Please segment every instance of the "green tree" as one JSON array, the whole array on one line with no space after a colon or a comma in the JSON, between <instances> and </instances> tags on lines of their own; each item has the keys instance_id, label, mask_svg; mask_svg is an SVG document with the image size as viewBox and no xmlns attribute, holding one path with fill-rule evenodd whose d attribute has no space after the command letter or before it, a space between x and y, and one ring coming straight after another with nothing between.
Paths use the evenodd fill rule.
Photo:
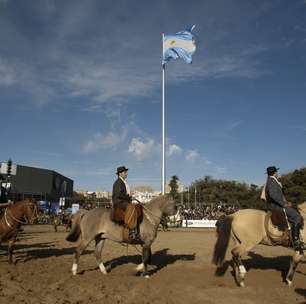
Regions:
<instances>
[{"instance_id":1,"label":"green tree","mask_svg":"<svg viewBox=\"0 0 306 304\"><path fill-rule=\"evenodd\" d=\"M302 168L281 176L280 180L283 186L284 193L287 200L295 204L298 204L303 202L306 201L306 168Z\"/></svg>"},{"instance_id":2,"label":"green tree","mask_svg":"<svg viewBox=\"0 0 306 304\"><path fill-rule=\"evenodd\" d=\"M178 184L179 178L175 175L173 176L172 176L170 181L169 184L170 190L170 194L174 199L178 199L178 189L179 185Z\"/></svg>"}]
</instances>

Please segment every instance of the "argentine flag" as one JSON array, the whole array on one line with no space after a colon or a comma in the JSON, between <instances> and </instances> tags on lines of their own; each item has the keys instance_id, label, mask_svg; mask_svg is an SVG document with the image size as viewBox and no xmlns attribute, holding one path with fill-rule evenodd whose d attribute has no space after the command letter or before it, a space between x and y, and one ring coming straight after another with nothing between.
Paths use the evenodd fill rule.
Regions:
<instances>
[{"instance_id":1,"label":"argentine flag","mask_svg":"<svg viewBox=\"0 0 306 304\"><path fill-rule=\"evenodd\" d=\"M192 63L192 56L196 49L195 41L192 32L195 26L194 24L190 29L176 33L175 35L164 35L163 44L163 58L162 63L163 65L172 59L176 59L181 58L188 63Z\"/></svg>"}]
</instances>

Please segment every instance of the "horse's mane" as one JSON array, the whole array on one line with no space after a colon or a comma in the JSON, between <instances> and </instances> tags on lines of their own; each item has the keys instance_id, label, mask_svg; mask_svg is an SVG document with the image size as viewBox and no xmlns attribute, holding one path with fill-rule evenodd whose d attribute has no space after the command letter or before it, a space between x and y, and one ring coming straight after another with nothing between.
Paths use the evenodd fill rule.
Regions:
<instances>
[{"instance_id":1,"label":"horse's mane","mask_svg":"<svg viewBox=\"0 0 306 304\"><path fill-rule=\"evenodd\" d=\"M169 200L169 196L167 195L162 195L155 197L152 199L147 203L148 205L155 204L159 203L162 204L168 201Z\"/></svg>"},{"instance_id":2,"label":"horse's mane","mask_svg":"<svg viewBox=\"0 0 306 304\"><path fill-rule=\"evenodd\" d=\"M26 204L36 204L36 201L30 198L26 198L26 199L18 201L11 205L10 207L23 205Z\"/></svg>"}]
</instances>

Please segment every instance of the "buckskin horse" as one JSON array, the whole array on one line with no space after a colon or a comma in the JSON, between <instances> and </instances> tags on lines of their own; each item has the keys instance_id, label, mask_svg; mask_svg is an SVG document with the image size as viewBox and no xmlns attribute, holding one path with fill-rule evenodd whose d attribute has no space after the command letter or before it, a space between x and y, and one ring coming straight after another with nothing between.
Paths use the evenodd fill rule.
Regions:
<instances>
[{"instance_id":1,"label":"buckskin horse","mask_svg":"<svg viewBox=\"0 0 306 304\"><path fill-rule=\"evenodd\" d=\"M22 224L29 224L27 223L33 224L33 223L37 216L37 206L32 200L26 199L27 200L20 201L13 204L7 205L0 219L0 244L4 242L8 242L8 262L11 264L13 261L13 246L16 240L17 235L19 229Z\"/></svg>"},{"instance_id":2,"label":"buckskin horse","mask_svg":"<svg viewBox=\"0 0 306 304\"><path fill-rule=\"evenodd\" d=\"M78 265L80 256L87 247L91 241L95 240L95 255L98 266L103 274L107 274L107 270L104 265L102 259L102 252L105 240L108 239L120 243L125 243L123 236L123 226L119 225L111 220L111 209L97 208L82 214L76 213L73 219L72 229L66 238L67 241L74 242L80 239L74 255L72 270L73 275L77 274ZM174 200L167 196L160 196L153 199L143 206L143 218L139 226L140 241L138 244L142 246L142 263L136 267L137 273L142 271L143 276L149 278L148 268L151 258L151 245L156 237L159 224L163 215L174 215L176 212L176 205Z\"/></svg>"},{"instance_id":3,"label":"buckskin horse","mask_svg":"<svg viewBox=\"0 0 306 304\"><path fill-rule=\"evenodd\" d=\"M241 260L242 255L253 249L257 244L272 245L281 245L287 247L290 245L290 232L287 228L285 231L281 231L272 224L270 215L264 211L261 210L245 209L244 210L240 210L233 214L224 217L218 220L216 224L217 228L217 239L214 250L213 259L213 263L219 266L223 264L230 239L234 240L235 246L231 251L235 278L238 285L242 287L245 286L244 279L247 272ZM289 286L292 284L293 277L296 269L305 252L294 251L292 257L289 270L286 276L286 281ZM306 219L306 202L299 205L299 210L305 221ZM304 225L304 228L301 232L302 238L306 240L306 230Z\"/></svg>"}]
</instances>

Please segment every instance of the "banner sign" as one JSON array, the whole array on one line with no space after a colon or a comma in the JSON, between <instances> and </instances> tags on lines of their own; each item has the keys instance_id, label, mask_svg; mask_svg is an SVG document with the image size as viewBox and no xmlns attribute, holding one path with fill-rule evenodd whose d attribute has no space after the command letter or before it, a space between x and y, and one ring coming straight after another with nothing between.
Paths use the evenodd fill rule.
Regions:
<instances>
[{"instance_id":1,"label":"banner sign","mask_svg":"<svg viewBox=\"0 0 306 304\"><path fill-rule=\"evenodd\" d=\"M183 220L182 227L189 228L215 228L216 220Z\"/></svg>"},{"instance_id":2,"label":"banner sign","mask_svg":"<svg viewBox=\"0 0 306 304\"><path fill-rule=\"evenodd\" d=\"M42 212L56 214L58 213L59 205L57 202L42 201L38 201L38 206L39 210L44 211Z\"/></svg>"},{"instance_id":3,"label":"banner sign","mask_svg":"<svg viewBox=\"0 0 306 304\"><path fill-rule=\"evenodd\" d=\"M79 210L79 204L72 204L72 214L74 214L78 212Z\"/></svg>"}]
</instances>

